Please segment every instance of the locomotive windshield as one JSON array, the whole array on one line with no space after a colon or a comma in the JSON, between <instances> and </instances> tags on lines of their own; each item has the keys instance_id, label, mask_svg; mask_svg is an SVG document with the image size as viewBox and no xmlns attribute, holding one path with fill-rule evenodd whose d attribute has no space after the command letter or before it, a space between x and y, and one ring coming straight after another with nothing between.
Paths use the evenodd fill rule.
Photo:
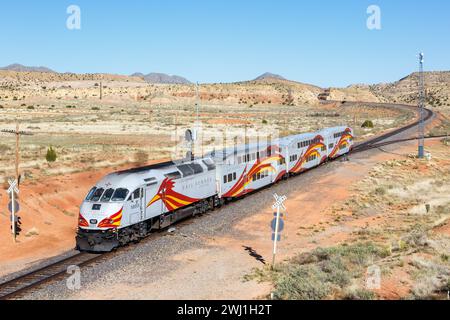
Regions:
<instances>
[{"instance_id":1,"label":"locomotive windshield","mask_svg":"<svg viewBox=\"0 0 450 320\"><path fill-rule=\"evenodd\" d=\"M104 193L101 199L101 202L106 202L110 201L111 198L114 192L114 189L107 189Z\"/></svg>"},{"instance_id":2,"label":"locomotive windshield","mask_svg":"<svg viewBox=\"0 0 450 320\"><path fill-rule=\"evenodd\" d=\"M99 188L95 190L92 195L90 199L87 200L93 201L96 202L94 201L99 201L104 191L104 189L103 188Z\"/></svg>"},{"instance_id":3,"label":"locomotive windshield","mask_svg":"<svg viewBox=\"0 0 450 320\"><path fill-rule=\"evenodd\" d=\"M85 200L88 201L90 201L93 195L97 188L95 187L94 187L89 191L88 195L87 195Z\"/></svg>"},{"instance_id":4,"label":"locomotive windshield","mask_svg":"<svg viewBox=\"0 0 450 320\"><path fill-rule=\"evenodd\" d=\"M129 189L119 188L114 192L114 194L111 199L111 201L124 201L129 193Z\"/></svg>"},{"instance_id":5,"label":"locomotive windshield","mask_svg":"<svg viewBox=\"0 0 450 320\"><path fill-rule=\"evenodd\" d=\"M128 195L129 194L129 190L124 188L112 189L111 188L106 190L106 192L104 188L97 188L95 187L91 189L86 197L86 201L98 202L99 201L103 202L116 201L124 201Z\"/></svg>"}]
</instances>

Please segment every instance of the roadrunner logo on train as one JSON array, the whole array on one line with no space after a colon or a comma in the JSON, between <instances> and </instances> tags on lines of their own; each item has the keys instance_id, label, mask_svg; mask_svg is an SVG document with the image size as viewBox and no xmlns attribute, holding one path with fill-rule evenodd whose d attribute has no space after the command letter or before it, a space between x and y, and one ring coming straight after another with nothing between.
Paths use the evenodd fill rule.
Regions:
<instances>
[{"instance_id":1,"label":"roadrunner logo on train","mask_svg":"<svg viewBox=\"0 0 450 320\"><path fill-rule=\"evenodd\" d=\"M77 249L82 251L105 252L132 242L136 242L145 237L152 231L163 229L180 220L216 209L232 201L327 162L350 152L353 146L354 132L350 127L335 127L321 130L317 132L294 135L263 143L238 145L233 147L211 152L202 157L182 162L167 162L110 174L98 182L89 192L80 208L78 231L76 237Z\"/></svg>"}]
</instances>

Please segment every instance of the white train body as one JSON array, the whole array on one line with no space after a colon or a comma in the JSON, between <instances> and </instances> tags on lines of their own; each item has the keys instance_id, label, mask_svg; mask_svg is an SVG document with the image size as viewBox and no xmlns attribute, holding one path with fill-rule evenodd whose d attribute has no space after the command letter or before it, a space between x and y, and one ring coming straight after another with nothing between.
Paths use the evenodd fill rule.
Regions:
<instances>
[{"instance_id":1,"label":"white train body","mask_svg":"<svg viewBox=\"0 0 450 320\"><path fill-rule=\"evenodd\" d=\"M164 228L183 218L208 211L224 204L226 200L237 198L319 165L327 160L341 156L349 152L353 145L353 130L347 127L336 127L322 130L318 132L296 135L261 143L237 146L209 154L203 158L177 164L169 162L110 174L101 180L93 187L80 207L79 226L77 237L77 246L80 250L91 251L108 251L132 241L137 241L147 235L151 230Z\"/></svg>"}]
</instances>

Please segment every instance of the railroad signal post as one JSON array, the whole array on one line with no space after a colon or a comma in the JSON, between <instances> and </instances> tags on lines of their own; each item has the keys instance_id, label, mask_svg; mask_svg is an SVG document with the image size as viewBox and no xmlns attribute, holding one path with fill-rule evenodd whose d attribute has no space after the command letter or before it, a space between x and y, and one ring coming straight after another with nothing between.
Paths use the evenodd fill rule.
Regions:
<instances>
[{"instance_id":1,"label":"railroad signal post","mask_svg":"<svg viewBox=\"0 0 450 320\"><path fill-rule=\"evenodd\" d=\"M16 237L21 230L20 229L20 219L16 214L18 213L19 209L19 205L15 198L15 195L20 193L19 192L18 185L18 181L16 180L9 179L8 182L9 183L9 187L7 191L9 195L11 200L9 204L8 203L8 208L11 214L11 228L13 237L13 241L15 244L16 240Z\"/></svg>"},{"instance_id":2,"label":"railroad signal post","mask_svg":"<svg viewBox=\"0 0 450 320\"><path fill-rule=\"evenodd\" d=\"M275 265L275 260L277 249L277 243L282 239L280 234L284 228L283 216L280 209L286 210L286 209L283 203L288 198L285 196L279 196L276 193L274 194L275 202L272 207L277 212L273 214L276 217L272 220L271 224L272 232L273 247L272 270Z\"/></svg>"}]
</instances>

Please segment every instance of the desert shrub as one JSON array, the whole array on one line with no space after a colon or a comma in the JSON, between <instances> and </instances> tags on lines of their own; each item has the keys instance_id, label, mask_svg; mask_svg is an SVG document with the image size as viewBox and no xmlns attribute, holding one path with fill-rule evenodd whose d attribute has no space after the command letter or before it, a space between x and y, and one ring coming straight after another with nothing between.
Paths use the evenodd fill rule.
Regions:
<instances>
[{"instance_id":1,"label":"desert shrub","mask_svg":"<svg viewBox=\"0 0 450 320\"><path fill-rule=\"evenodd\" d=\"M349 290L344 293L343 299L348 300L372 300L376 299L376 295L374 292L364 289L352 289L354 290Z\"/></svg>"},{"instance_id":2,"label":"desert shrub","mask_svg":"<svg viewBox=\"0 0 450 320\"><path fill-rule=\"evenodd\" d=\"M361 127L364 128L374 128L374 125L372 121L370 120L366 120L362 125Z\"/></svg>"},{"instance_id":3,"label":"desert shrub","mask_svg":"<svg viewBox=\"0 0 450 320\"><path fill-rule=\"evenodd\" d=\"M31 105L26 108L29 110L34 110L35 108L35 107Z\"/></svg>"},{"instance_id":4,"label":"desert shrub","mask_svg":"<svg viewBox=\"0 0 450 320\"><path fill-rule=\"evenodd\" d=\"M369 242L370 243L358 243L351 245L344 245L328 248L319 248L309 253L305 253L298 256L279 266L273 273L271 278L275 286L274 296L276 299L301 300L314 300L326 298L336 292L344 292L351 283L353 278L361 277L365 273L366 269L374 260L384 258L390 255L388 250ZM364 291L354 291L351 296L347 291L348 298L359 299L372 299L376 296Z\"/></svg>"},{"instance_id":5,"label":"desert shrub","mask_svg":"<svg viewBox=\"0 0 450 320\"><path fill-rule=\"evenodd\" d=\"M46 157L46 161L49 163L55 162L57 158L57 155L55 150L54 150L52 146L50 146L47 150Z\"/></svg>"},{"instance_id":6,"label":"desert shrub","mask_svg":"<svg viewBox=\"0 0 450 320\"><path fill-rule=\"evenodd\" d=\"M375 193L378 195L382 196L386 194L386 189L383 187L378 187L375 189Z\"/></svg>"},{"instance_id":7,"label":"desert shrub","mask_svg":"<svg viewBox=\"0 0 450 320\"><path fill-rule=\"evenodd\" d=\"M3 105L0 105L0 109L4 109Z\"/></svg>"},{"instance_id":8,"label":"desert shrub","mask_svg":"<svg viewBox=\"0 0 450 320\"><path fill-rule=\"evenodd\" d=\"M91 110L97 111L101 109L98 107L93 107L92 106Z\"/></svg>"},{"instance_id":9,"label":"desert shrub","mask_svg":"<svg viewBox=\"0 0 450 320\"><path fill-rule=\"evenodd\" d=\"M264 119L262 120L262 124L268 124L268 121Z\"/></svg>"}]
</instances>

